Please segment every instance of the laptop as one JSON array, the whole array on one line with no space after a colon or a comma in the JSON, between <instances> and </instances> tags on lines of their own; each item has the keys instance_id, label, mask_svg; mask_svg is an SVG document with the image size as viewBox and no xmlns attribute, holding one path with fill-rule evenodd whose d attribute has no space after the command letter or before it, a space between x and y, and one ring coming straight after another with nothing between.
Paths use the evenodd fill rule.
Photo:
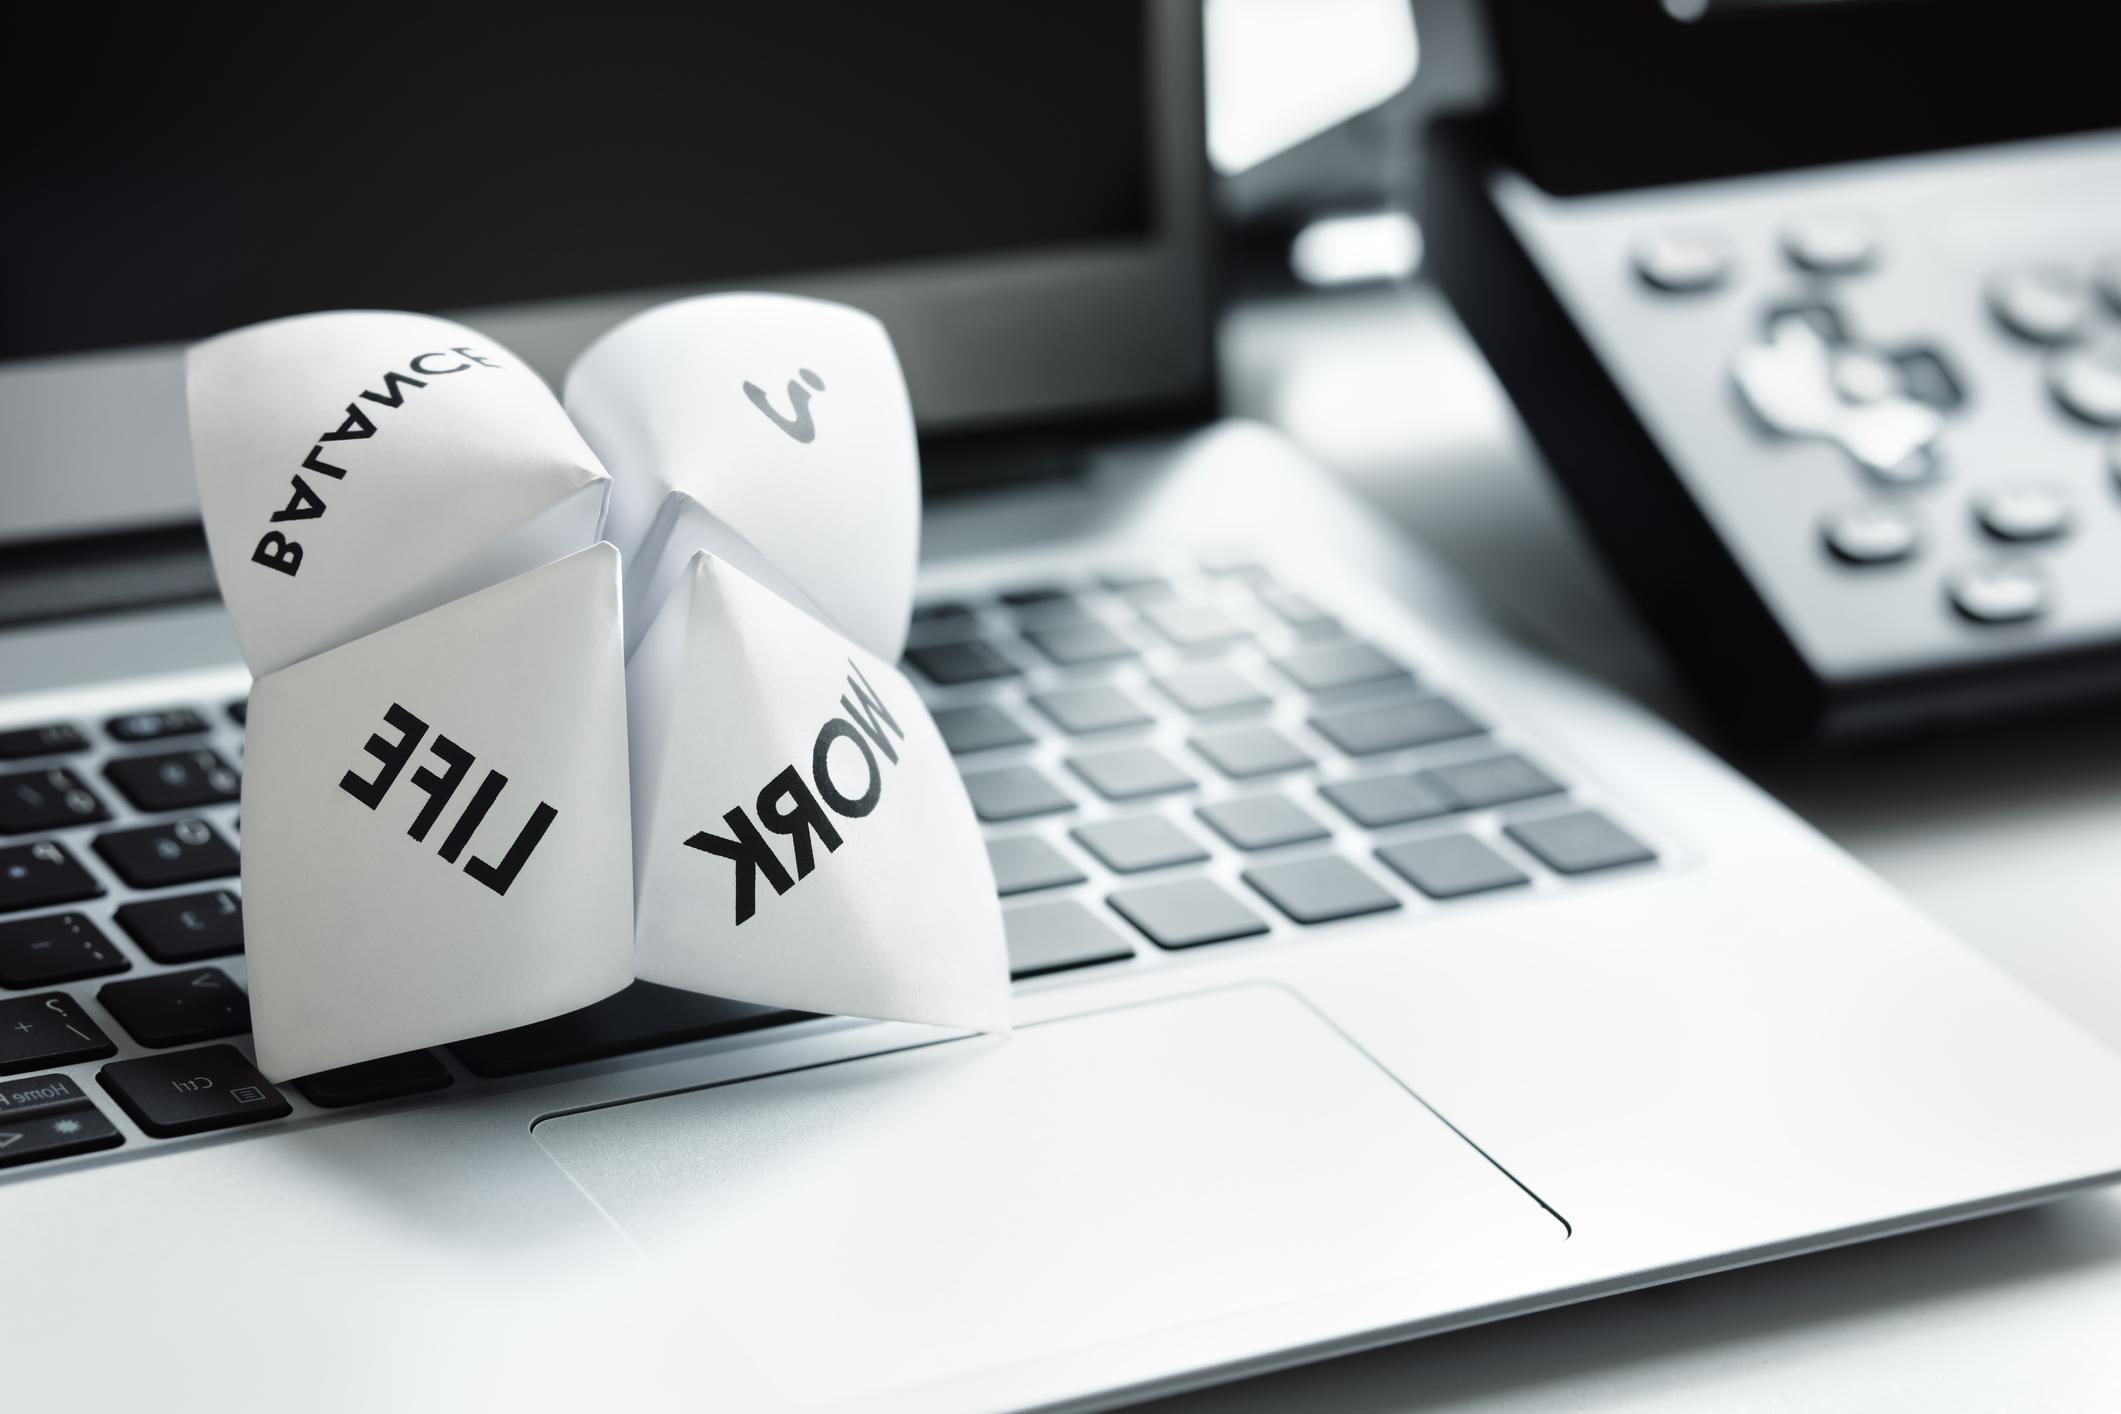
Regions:
<instances>
[{"instance_id":1,"label":"laptop","mask_svg":"<svg viewBox=\"0 0 2121 1414\"><path fill-rule=\"evenodd\" d=\"M716 13L609 8L560 20L435 11L389 46L290 17L274 35L210 13L111 62L99 113L12 164L8 303L0 395L8 627L0 635L0 1324L12 1355L0 1384L18 1407L960 1410L1100 1407L1629 1288L2043 1201L2121 1175L2121 1063L1938 930L1821 837L1660 719L1513 643L1446 572L1267 428L1217 419L1197 10L1152 4ZM632 311L685 291L739 285L844 299L882 317L903 357L926 450L923 598L907 655L985 824L1017 979L1009 1037L777 1012L640 984L576 1014L282 1087L248 1079L238 818L246 674L200 570L180 391L182 346L228 325L302 309L386 304L447 311L556 375L589 339Z\"/></svg>"}]
</instances>

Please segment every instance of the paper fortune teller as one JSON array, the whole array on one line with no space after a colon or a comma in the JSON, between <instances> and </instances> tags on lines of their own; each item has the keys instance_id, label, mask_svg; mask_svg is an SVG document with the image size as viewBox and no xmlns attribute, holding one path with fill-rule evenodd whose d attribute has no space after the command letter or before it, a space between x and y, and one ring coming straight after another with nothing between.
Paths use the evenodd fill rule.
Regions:
<instances>
[{"instance_id":1,"label":"paper fortune teller","mask_svg":"<svg viewBox=\"0 0 2121 1414\"><path fill-rule=\"evenodd\" d=\"M194 453L215 567L255 682L243 793L246 942L259 1068L278 1080L543 1019L596 1001L639 977L763 1004L985 1029L1006 1027L1007 958L985 848L946 749L896 660L908 619L918 520L918 471L902 380L882 327L853 310L783 297L719 296L648 312L606 337L569 382L596 411L588 438L533 371L472 329L419 315L349 311L276 321L202 343L187 364ZM601 542L608 489L616 547ZM782 443L817 455L778 460Z\"/></svg>"},{"instance_id":2,"label":"paper fortune teller","mask_svg":"<svg viewBox=\"0 0 2121 1414\"><path fill-rule=\"evenodd\" d=\"M846 306L781 295L738 293L689 298L646 311L605 334L578 359L565 381L566 410L610 465L626 469L615 481L606 533L628 557L630 642L637 642L697 550L706 550L888 662L897 662L906 641L917 562L920 504L918 449L904 380L887 334L875 318Z\"/></svg>"}]
</instances>

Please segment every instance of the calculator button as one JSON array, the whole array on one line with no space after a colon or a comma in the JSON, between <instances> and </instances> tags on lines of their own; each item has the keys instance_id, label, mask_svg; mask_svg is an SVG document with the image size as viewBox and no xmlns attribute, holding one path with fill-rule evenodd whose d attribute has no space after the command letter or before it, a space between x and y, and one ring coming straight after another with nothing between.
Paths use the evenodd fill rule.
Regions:
<instances>
[{"instance_id":1,"label":"calculator button","mask_svg":"<svg viewBox=\"0 0 2121 1414\"><path fill-rule=\"evenodd\" d=\"M1975 501L1975 516L1981 527L1996 538L2009 541L2033 541L2049 539L2062 535L2070 527L2070 507L2059 491L2049 486L2029 483L1998 488L1981 494Z\"/></svg>"},{"instance_id":2,"label":"calculator button","mask_svg":"<svg viewBox=\"0 0 2121 1414\"><path fill-rule=\"evenodd\" d=\"M2048 370L2050 392L2064 409L2085 422L2107 427L2121 426L2121 337L2107 337L2097 342L2058 354Z\"/></svg>"},{"instance_id":3,"label":"calculator button","mask_svg":"<svg viewBox=\"0 0 2121 1414\"><path fill-rule=\"evenodd\" d=\"M1027 630L1025 636L1047 657L1064 666L1075 666L1130 658L1136 655L1135 648L1107 625L1086 620Z\"/></svg>"},{"instance_id":4,"label":"calculator button","mask_svg":"<svg viewBox=\"0 0 2121 1414\"><path fill-rule=\"evenodd\" d=\"M1794 222L1782 232L1783 251L1797 267L1818 274L1852 274L1870 267L1877 257L1881 243L1875 226L1868 219L1852 213L1820 213Z\"/></svg>"},{"instance_id":5,"label":"calculator button","mask_svg":"<svg viewBox=\"0 0 2121 1414\"><path fill-rule=\"evenodd\" d=\"M80 913L69 912L0 923L0 986L15 988L43 987L127 970L130 965L92 920Z\"/></svg>"},{"instance_id":6,"label":"calculator button","mask_svg":"<svg viewBox=\"0 0 2121 1414\"><path fill-rule=\"evenodd\" d=\"M1453 809L1452 803L1427 781L1408 774L1392 774L1335 781L1320 786L1321 794L1356 823L1367 828L1382 828L1448 813Z\"/></svg>"},{"instance_id":7,"label":"calculator button","mask_svg":"<svg viewBox=\"0 0 2121 1414\"><path fill-rule=\"evenodd\" d=\"M71 770L55 767L0 775L0 835L47 831L109 819L108 813L100 800Z\"/></svg>"},{"instance_id":8,"label":"calculator button","mask_svg":"<svg viewBox=\"0 0 2121 1414\"><path fill-rule=\"evenodd\" d=\"M2092 311L2091 294L2084 281L2072 271L2058 266L2032 266L2002 273L1989 281L1987 294L1992 313L2012 334L2040 344L2063 344L2082 336Z\"/></svg>"},{"instance_id":9,"label":"calculator button","mask_svg":"<svg viewBox=\"0 0 2121 1414\"><path fill-rule=\"evenodd\" d=\"M1953 575L1946 584L1950 602L1964 617L1986 625L2026 621L2040 614L2047 606L2049 594L2046 578L2035 566L2019 562L2004 562L1980 566Z\"/></svg>"},{"instance_id":10,"label":"calculator button","mask_svg":"<svg viewBox=\"0 0 2121 1414\"><path fill-rule=\"evenodd\" d=\"M1243 779L1301 769L1313 765L1312 758L1274 729L1264 726L1252 726L1202 734L1191 739L1191 746L1227 776Z\"/></svg>"},{"instance_id":11,"label":"calculator button","mask_svg":"<svg viewBox=\"0 0 2121 1414\"><path fill-rule=\"evenodd\" d=\"M1186 711L1195 715L1263 709L1271 703L1269 697L1246 678L1229 669L1217 665L1177 670L1151 679L1157 688Z\"/></svg>"},{"instance_id":12,"label":"calculator button","mask_svg":"<svg viewBox=\"0 0 2121 1414\"><path fill-rule=\"evenodd\" d=\"M1423 746L1481 733L1483 726L1446 697L1434 696L1315 716L1309 720L1312 728L1350 756L1363 756Z\"/></svg>"},{"instance_id":13,"label":"calculator button","mask_svg":"<svg viewBox=\"0 0 2121 1414\"><path fill-rule=\"evenodd\" d=\"M1914 517L1903 508L1874 501L1834 510L1822 522L1822 536L1827 547L1837 558L1854 565L1888 564L1908 558L1919 547L1920 535Z\"/></svg>"},{"instance_id":14,"label":"calculator button","mask_svg":"<svg viewBox=\"0 0 2121 1414\"><path fill-rule=\"evenodd\" d=\"M1388 685L1410 685L1412 673L1371 644L1358 640L1350 640L1303 649L1274 660L1276 667L1305 691L1320 693L1358 687L1382 687Z\"/></svg>"},{"instance_id":15,"label":"calculator button","mask_svg":"<svg viewBox=\"0 0 2121 1414\"><path fill-rule=\"evenodd\" d=\"M1712 290L1729 278L1734 260L1728 243L1716 233L1697 229L1673 229L1649 234L1635 242L1631 254L1636 274L1651 287L1670 293L1691 293Z\"/></svg>"}]
</instances>

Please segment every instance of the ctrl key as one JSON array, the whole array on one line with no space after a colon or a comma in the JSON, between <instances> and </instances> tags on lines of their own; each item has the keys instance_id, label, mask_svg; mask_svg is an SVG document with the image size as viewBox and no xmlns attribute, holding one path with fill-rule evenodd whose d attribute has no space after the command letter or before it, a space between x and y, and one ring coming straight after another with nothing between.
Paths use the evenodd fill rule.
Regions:
<instances>
[{"instance_id":1,"label":"ctrl key","mask_svg":"<svg viewBox=\"0 0 2121 1414\"><path fill-rule=\"evenodd\" d=\"M133 1120L153 1137L178 1137L287 1116L292 1107L234 1046L217 1045L110 1063L99 1070L98 1080Z\"/></svg>"}]
</instances>

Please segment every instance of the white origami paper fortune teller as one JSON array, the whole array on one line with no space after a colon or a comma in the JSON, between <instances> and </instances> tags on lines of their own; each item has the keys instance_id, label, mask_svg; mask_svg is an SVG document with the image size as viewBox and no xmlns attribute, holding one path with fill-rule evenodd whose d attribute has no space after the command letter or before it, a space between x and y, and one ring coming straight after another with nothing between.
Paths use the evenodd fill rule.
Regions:
<instances>
[{"instance_id":1,"label":"white origami paper fortune teller","mask_svg":"<svg viewBox=\"0 0 2121 1414\"><path fill-rule=\"evenodd\" d=\"M705 552L696 554L627 667L634 764L637 973L645 980L776 1006L997 1030L1008 1028L1005 976L994 964L1000 910L984 844L939 731L902 673Z\"/></svg>"},{"instance_id":2,"label":"white origami paper fortune teller","mask_svg":"<svg viewBox=\"0 0 2121 1414\"><path fill-rule=\"evenodd\" d=\"M619 648L619 555L599 544L258 679L251 692L242 805L246 947L258 1065L269 1078L285 1078L540 1020L600 1000L633 979L624 672Z\"/></svg>"},{"instance_id":3,"label":"white origami paper fortune teller","mask_svg":"<svg viewBox=\"0 0 2121 1414\"><path fill-rule=\"evenodd\" d=\"M906 641L918 555L920 484L914 421L899 364L883 326L869 314L835 303L772 294L728 293L680 300L648 310L604 334L575 362L564 385L567 411L608 464L625 470L614 482L606 534L628 558L629 652L697 551L706 550L888 662L897 662Z\"/></svg>"},{"instance_id":4,"label":"white origami paper fortune teller","mask_svg":"<svg viewBox=\"0 0 2121 1414\"><path fill-rule=\"evenodd\" d=\"M712 416L662 392L608 397L598 449L656 533L621 576L619 552L598 538L606 470L536 375L473 330L420 315L349 312L278 321L226 334L192 351L188 392L202 502L224 596L254 672L243 800L246 937L259 1068L278 1080L557 1015L644 978L770 1005L990 1029L1006 1027L1007 966L999 909L971 806L924 706L894 667L909 608L919 481L898 367L879 325L852 311L779 297L735 306L745 319L644 316L623 329L656 329L661 352L704 377L802 360L790 385L848 393L803 416L800 398L752 397L753 378L698 389ZM650 644L627 670L623 602L635 606ZM705 436L732 450L682 467L667 454ZM783 463L762 455L782 440L820 455ZM789 515L771 493L839 511Z\"/></svg>"}]
</instances>

